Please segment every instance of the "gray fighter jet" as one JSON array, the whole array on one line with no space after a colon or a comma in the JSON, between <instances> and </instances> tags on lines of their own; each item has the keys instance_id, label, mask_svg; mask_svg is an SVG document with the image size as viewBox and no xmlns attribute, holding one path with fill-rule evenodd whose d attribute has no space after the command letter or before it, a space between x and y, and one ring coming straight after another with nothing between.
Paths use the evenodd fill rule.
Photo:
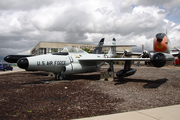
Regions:
<instances>
[{"instance_id":1,"label":"gray fighter jet","mask_svg":"<svg viewBox=\"0 0 180 120\"><path fill-rule=\"evenodd\" d=\"M172 62L173 64L174 60L175 59L162 58L161 56L157 56L150 58L114 58L116 55L116 47L119 46L125 46L123 45L116 45L116 41L114 37L111 45L107 45L104 47L110 47L110 49L107 54L100 54L102 50L104 39L100 41L97 47L93 52L93 54L89 54L81 49L80 49L73 47L65 47L61 52L53 54L49 54L20 58L17 62L18 67L19 67L28 71L42 71L53 72L55 75L55 79L59 80L63 80L65 76L66 75L71 74L82 73L95 72L99 70L104 62L108 62L110 66L108 70L108 72L114 72L113 61L125 61L124 69L117 72L116 75L118 78L125 77L131 75L133 75L136 71L136 69L131 68L131 61L151 61L155 67L161 67ZM165 63L160 63L165 60Z\"/></svg>"}]
</instances>

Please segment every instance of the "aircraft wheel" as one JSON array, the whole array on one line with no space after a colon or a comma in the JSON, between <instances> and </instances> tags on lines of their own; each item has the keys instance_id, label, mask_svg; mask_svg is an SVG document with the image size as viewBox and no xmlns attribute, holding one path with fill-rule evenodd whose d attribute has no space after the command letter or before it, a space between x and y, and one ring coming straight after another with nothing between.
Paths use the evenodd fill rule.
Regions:
<instances>
[{"instance_id":1,"label":"aircraft wheel","mask_svg":"<svg viewBox=\"0 0 180 120\"><path fill-rule=\"evenodd\" d=\"M59 80L59 74L55 74L55 79L58 80Z\"/></svg>"},{"instance_id":2,"label":"aircraft wheel","mask_svg":"<svg viewBox=\"0 0 180 120\"><path fill-rule=\"evenodd\" d=\"M108 72L111 72L112 71L111 68L108 68Z\"/></svg>"},{"instance_id":3,"label":"aircraft wheel","mask_svg":"<svg viewBox=\"0 0 180 120\"><path fill-rule=\"evenodd\" d=\"M60 74L56 74L55 77L56 80L63 80L65 78Z\"/></svg>"},{"instance_id":4,"label":"aircraft wheel","mask_svg":"<svg viewBox=\"0 0 180 120\"><path fill-rule=\"evenodd\" d=\"M60 75L59 78L59 80L63 80L64 78L64 77Z\"/></svg>"}]
</instances>

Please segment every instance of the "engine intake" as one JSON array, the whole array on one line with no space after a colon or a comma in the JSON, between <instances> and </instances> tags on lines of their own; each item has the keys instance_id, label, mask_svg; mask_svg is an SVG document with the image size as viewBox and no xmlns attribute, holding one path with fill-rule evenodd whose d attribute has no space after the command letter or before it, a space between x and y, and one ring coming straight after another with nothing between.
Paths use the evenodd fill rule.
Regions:
<instances>
[{"instance_id":1,"label":"engine intake","mask_svg":"<svg viewBox=\"0 0 180 120\"><path fill-rule=\"evenodd\" d=\"M174 59L174 58L171 54L167 54L158 52L159 53L155 53L150 59L151 64L155 67L162 67L168 65L173 65Z\"/></svg>"}]
</instances>

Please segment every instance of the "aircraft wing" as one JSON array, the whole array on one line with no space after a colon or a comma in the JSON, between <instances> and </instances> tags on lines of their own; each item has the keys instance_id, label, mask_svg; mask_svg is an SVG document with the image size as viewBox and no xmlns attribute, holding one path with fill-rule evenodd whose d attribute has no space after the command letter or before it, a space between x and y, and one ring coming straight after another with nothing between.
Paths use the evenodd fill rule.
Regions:
<instances>
[{"instance_id":1,"label":"aircraft wing","mask_svg":"<svg viewBox=\"0 0 180 120\"><path fill-rule=\"evenodd\" d=\"M131 55L138 56L139 56L143 53L139 52L132 52ZM125 53L123 52L116 52L116 54L123 55Z\"/></svg>"},{"instance_id":2,"label":"aircraft wing","mask_svg":"<svg viewBox=\"0 0 180 120\"><path fill-rule=\"evenodd\" d=\"M103 47L137 47L137 45L103 45Z\"/></svg>"},{"instance_id":3,"label":"aircraft wing","mask_svg":"<svg viewBox=\"0 0 180 120\"><path fill-rule=\"evenodd\" d=\"M97 61L102 62L115 61L150 61L150 58L80 58L77 60L82 61L96 61L99 62Z\"/></svg>"},{"instance_id":4,"label":"aircraft wing","mask_svg":"<svg viewBox=\"0 0 180 120\"><path fill-rule=\"evenodd\" d=\"M175 47L174 46L175 50L170 50L173 51L177 51L179 52L174 52L170 53L175 57L178 57L180 60L180 49Z\"/></svg>"},{"instance_id":5,"label":"aircraft wing","mask_svg":"<svg viewBox=\"0 0 180 120\"><path fill-rule=\"evenodd\" d=\"M178 57L179 56L179 52L175 52L171 53L174 57Z\"/></svg>"},{"instance_id":6,"label":"aircraft wing","mask_svg":"<svg viewBox=\"0 0 180 120\"><path fill-rule=\"evenodd\" d=\"M131 54L134 55L139 56L143 53L139 52L132 52Z\"/></svg>"}]
</instances>

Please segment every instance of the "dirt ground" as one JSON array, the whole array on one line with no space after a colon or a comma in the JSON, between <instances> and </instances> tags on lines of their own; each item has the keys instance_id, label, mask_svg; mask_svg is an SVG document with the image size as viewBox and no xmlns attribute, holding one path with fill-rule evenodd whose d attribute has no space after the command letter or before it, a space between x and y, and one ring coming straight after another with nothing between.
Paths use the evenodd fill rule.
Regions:
<instances>
[{"instance_id":1,"label":"dirt ground","mask_svg":"<svg viewBox=\"0 0 180 120\"><path fill-rule=\"evenodd\" d=\"M97 81L100 77L100 72L82 74L72 75L67 76L65 81L55 81L53 77L47 77L48 73L46 72L21 72L3 75L0 75L0 120L15 119L20 120L24 119L53 120L69 119L89 117L108 114L125 112L158 107L165 106L180 104L180 67L165 67L161 68L147 67L138 67L134 66L137 70L136 74L119 81L113 82L105 82ZM122 66L115 66L115 72L123 68Z\"/></svg>"}]
</instances>

